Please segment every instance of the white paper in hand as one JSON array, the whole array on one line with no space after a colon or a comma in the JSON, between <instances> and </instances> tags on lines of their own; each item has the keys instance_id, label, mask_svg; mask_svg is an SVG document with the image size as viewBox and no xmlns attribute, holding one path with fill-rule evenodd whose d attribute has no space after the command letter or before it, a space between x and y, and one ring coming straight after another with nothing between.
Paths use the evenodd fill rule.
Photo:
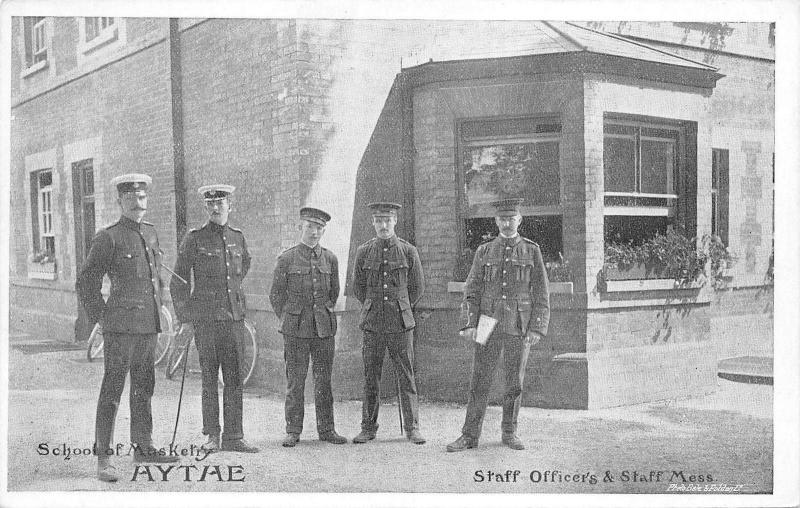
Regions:
<instances>
[{"instance_id":1,"label":"white paper in hand","mask_svg":"<svg viewBox=\"0 0 800 508\"><path fill-rule=\"evenodd\" d=\"M485 345L498 321L498 320L490 316L482 314L479 319L475 336L475 342L481 345Z\"/></svg>"}]
</instances>

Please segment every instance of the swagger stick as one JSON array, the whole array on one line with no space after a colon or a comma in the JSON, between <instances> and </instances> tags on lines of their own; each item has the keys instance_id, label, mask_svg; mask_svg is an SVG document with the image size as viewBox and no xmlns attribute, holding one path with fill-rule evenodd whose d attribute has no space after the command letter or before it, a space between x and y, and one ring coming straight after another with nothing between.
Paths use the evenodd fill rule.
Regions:
<instances>
[{"instance_id":1,"label":"swagger stick","mask_svg":"<svg viewBox=\"0 0 800 508\"><path fill-rule=\"evenodd\" d=\"M182 396L184 389L185 378L188 362L188 353L189 347L194 337L192 336L186 342L183 358L184 363L178 404L175 425L171 445L174 445L177 431L178 425L182 402ZM182 324L178 332L179 336L184 330L184 325Z\"/></svg>"},{"instance_id":2,"label":"swagger stick","mask_svg":"<svg viewBox=\"0 0 800 508\"><path fill-rule=\"evenodd\" d=\"M400 382L396 366L394 370L394 375L396 383L396 392L398 404L398 410L400 429L400 434L403 435L403 418L401 398L400 391Z\"/></svg>"}]
</instances>

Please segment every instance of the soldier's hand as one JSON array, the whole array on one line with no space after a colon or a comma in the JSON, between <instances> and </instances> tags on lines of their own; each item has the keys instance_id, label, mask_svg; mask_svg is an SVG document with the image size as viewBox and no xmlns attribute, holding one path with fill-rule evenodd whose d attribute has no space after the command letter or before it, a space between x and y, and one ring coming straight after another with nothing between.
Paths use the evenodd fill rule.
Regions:
<instances>
[{"instance_id":1,"label":"soldier's hand","mask_svg":"<svg viewBox=\"0 0 800 508\"><path fill-rule=\"evenodd\" d=\"M472 342L474 342L477 329L476 327L471 327L460 331L459 334L466 340Z\"/></svg>"},{"instance_id":2,"label":"soldier's hand","mask_svg":"<svg viewBox=\"0 0 800 508\"><path fill-rule=\"evenodd\" d=\"M540 333L533 331L528 331L526 334L526 343L532 346L533 346L540 342L543 337Z\"/></svg>"}]
</instances>

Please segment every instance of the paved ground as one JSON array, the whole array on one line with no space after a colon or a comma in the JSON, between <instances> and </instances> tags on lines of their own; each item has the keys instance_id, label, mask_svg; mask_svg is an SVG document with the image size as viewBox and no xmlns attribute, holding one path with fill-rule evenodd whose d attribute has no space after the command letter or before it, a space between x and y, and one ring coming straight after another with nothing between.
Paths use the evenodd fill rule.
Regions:
<instances>
[{"instance_id":1,"label":"paved ground","mask_svg":"<svg viewBox=\"0 0 800 508\"><path fill-rule=\"evenodd\" d=\"M480 448L456 454L445 453L444 446L457 437L464 415L464 406L424 401L420 410L422 430L429 442L421 447L409 444L397 431L397 407L388 403L381 411L379 439L366 445L332 445L316 441L313 405L306 408L307 427L296 449L280 448L283 428L283 398L277 395L245 394L245 432L250 442L262 448L260 454L217 453L201 461L189 456L181 461L182 468L167 473L167 480L152 466L153 482L142 469L137 476L129 456L118 457L116 464L123 477L116 485L103 484L94 478L96 460L92 457L53 455L53 448L89 448L93 441L93 419L103 364L86 362L83 351L25 354L12 347L9 354L9 463L8 488L12 491L178 491L353 492L666 493L672 484L686 488L714 485L739 486L740 492L772 492L772 386L719 381L719 390L709 396L603 410L578 411L522 408L519 432L529 448L518 453L499 444L500 409L492 406L487 414ZM159 369L153 405L156 442L170 443L180 382L166 381ZM200 432L200 385L198 376L190 376L187 385L177 442L180 447L199 446L204 440ZM338 431L351 438L358 433L361 406L359 401L341 401L334 405ZM118 416L116 436L121 442L128 437L129 416L126 389ZM243 482L220 481L214 469L218 465L225 481L232 465L234 478L245 477ZM516 482L498 482L495 473L504 474L519 471ZM12 334L11 344L33 339ZM208 472L203 482L199 481L204 467Z\"/></svg>"}]
</instances>

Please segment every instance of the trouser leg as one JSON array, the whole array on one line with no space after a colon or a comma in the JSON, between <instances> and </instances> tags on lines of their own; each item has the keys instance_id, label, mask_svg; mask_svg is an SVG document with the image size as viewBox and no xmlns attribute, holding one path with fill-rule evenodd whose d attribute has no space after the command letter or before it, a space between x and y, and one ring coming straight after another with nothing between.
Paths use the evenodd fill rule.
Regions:
<instances>
[{"instance_id":1,"label":"trouser leg","mask_svg":"<svg viewBox=\"0 0 800 508\"><path fill-rule=\"evenodd\" d=\"M461 433L476 440L480 437L485 412L488 402L488 398L494 371L503 345L502 334L495 332L490 337L485 346L474 344L475 351L473 360L471 385L465 420Z\"/></svg>"},{"instance_id":2,"label":"trouser leg","mask_svg":"<svg viewBox=\"0 0 800 508\"><path fill-rule=\"evenodd\" d=\"M284 353L287 388L285 404L286 433L300 434L303 430L304 410L304 388L308 369L310 345L310 339L299 338L284 334Z\"/></svg>"},{"instance_id":3,"label":"trouser leg","mask_svg":"<svg viewBox=\"0 0 800 508\"><path fill-rule=\"evenodd\" d=\"M200 321L195 323L195 341L198 351L202 375L202 394L201 399L203 427L203 435L219 436L221 429L219 420L218 374L220 365L216 345L216 328L212 321Z\"/></svg>"},{"instance_id":4,"label":"trouser leg","mask_svg":"<svg viewBox=\"0 0 800 508\"><path fill-rule=\"evenodd\" d=\"M244 333L244 321L226 321L217 323L219 330L216 346L217 353L222 371L224 385L223 392L223 428L222 441L230 441L243 439L243 389L240 365L243 357L242 348Z\"/></svg>"},{"instance_id":5,"label":"trouser leg","mask_svg":"<svg viewBox=\"0 0 800 508\"><path fill-rule=\"evenodd\" d=\"M144 445L150 445L153 425L152 420L151 398L154 392L155 380L154 351L157 338L157 334L138 334L130 336L132 344L130 366L131 385L130 390L130 407L131 417L130 430L132 442Z\"/></svg>"},{"instance_id":6,"label":"trouser leg","mask_svg":"<svg viewBox=\"0 0 800 508\"><path fill-rule=\"evenodd\" d=\"M310 339L310 349L315 390L315 407L318 433L323 434L334 430L333 397L332 392L331 379L335 348L335 341L333 337Z\"/></svg>"},{"instance_id":7,"label":"trouser leg","mask_svg":"<svg viewBox=\"0 0 800 508\"><path fill-rule=\"evenodd\" d=\"M522 398L522 390L530 346L523 336L516 336L506 335L503 354L505 375L505 391L503 399L503 411L501 427L503 433L515 433L517 428L517 420Z\"/></svg>"},{"instance_id":8,"label":"trouser leg","mask_svg":"<svg viewBox=\"0 0 800 508\"><path fill-rule=\"evenodd\" d=\"M362 429L368 431L377 431L378 427L377 423L380 400L379 388L386 345L384 334L364 331L364 338L362 352L364 364L365 381L364 396L362 410Z\"/></svg>"},{"instance_id":9,"label":"trouser leg","mask_svg":"<svg viewBox=\"0 0 800 508\"><path fill-rule=\"evenodd\" d=\"M97 405L95 431L95 441L99 456L105 456L106 451L110 446L113 437L115 420L130 364L130 354L131 344L125 340L125 335L106 332L104 336L104 373Z\"/></svg>"},{"instance_id":10,"label":"trouser leg","mask_svg":"<svg viewBox=\"0 0 800 508\"><path fill-rule=\"evenodd\" d=\"M389 335L387 345L390 357L393 362L396 374L399 380L400 390L399 395L404 426L406 432L419 428L418 415L418 396L414 370L413 329L405 332Z\"/></svg>"}]
</instances>

